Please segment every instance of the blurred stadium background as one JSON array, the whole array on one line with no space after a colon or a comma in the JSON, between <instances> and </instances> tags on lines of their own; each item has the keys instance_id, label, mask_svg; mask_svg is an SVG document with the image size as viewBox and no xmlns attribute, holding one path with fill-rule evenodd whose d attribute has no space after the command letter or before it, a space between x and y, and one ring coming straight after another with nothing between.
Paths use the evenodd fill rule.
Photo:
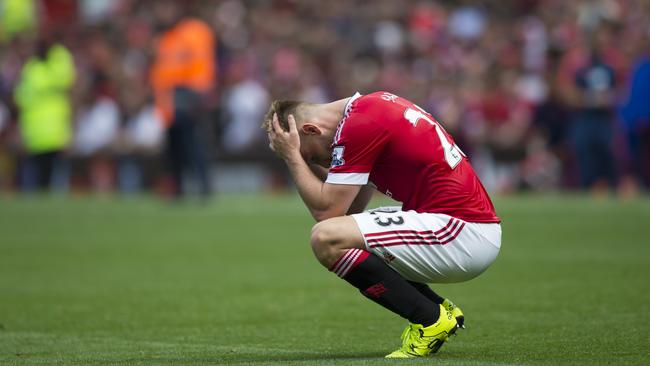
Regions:
<instances>
[{"instance_id":1,"label":"blurred stadium background","mask_svg":"<svg viewBox=\"0 0 650 366\"><path fill-rule=\"evenodd\" d=\"M382 355L395 346L403 322L371 304L315 263L307 242L311 220L293 190L284 165L270 153L259 121L272 99L288 98L319 102L385 89L414 101L437 117L471 158L504 221L504 247L494 268L472 282L439 288L468 312L469 329L450 342L433 361L442 365L648 364L650 247L643 227L650 217L650 2L645 0L364 1L268 0L181 1L125 0L0 0L0 364L378 364ZM161 198L204 197L204 204L169 204Z\"/></svg>"},{"instance_id":2,"label":"blurred stadium background","mask_svg":"<svg viewBox=\"0 0 650 366\"><path fill-rule=\"evenodd\" d=\"M166 195L190 191L257 191L287 187L288 181L282 165L269 154L258 124L271 99L290 98L321 102L376 90L387 90L408 98L435 114L469 154L489 191L505 193L521 190L588 189L600 194L615 189L627 197L647 188L650 174L649 31L650 3L639 0L567 1L547 0L503 1L328 1L267 1L1 0L0 7L0 186L3 192L29 191L48 185L59 191L131 193L150 189ZM174 44L185 39L200 39L199 46L173 50ZM28 66L50 63L51 70L43 75ZM187 129L172 125L173 113L185 114L180 117ZM196 172L179 179L178 169ZM185 134L194 148L183 147Z\"/></svg>"}]
</instances>

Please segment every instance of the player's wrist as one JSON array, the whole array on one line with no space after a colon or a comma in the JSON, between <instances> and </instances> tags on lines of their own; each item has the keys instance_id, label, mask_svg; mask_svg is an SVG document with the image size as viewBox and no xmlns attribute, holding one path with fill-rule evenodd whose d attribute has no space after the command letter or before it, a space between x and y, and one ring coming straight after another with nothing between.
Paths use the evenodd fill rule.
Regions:
<instances>
[{"instance_id":1,"label":"player's wrist","mask_svg":"<svg viewBox=\"0 0 650 366\"><path fill-rule=\"evenodd\" d=\"M304 163L304 160L302 156L298 150L292 150L288 152L284 155L284 159L287 164L294 163Z\"/></svg>"}]
</instances>

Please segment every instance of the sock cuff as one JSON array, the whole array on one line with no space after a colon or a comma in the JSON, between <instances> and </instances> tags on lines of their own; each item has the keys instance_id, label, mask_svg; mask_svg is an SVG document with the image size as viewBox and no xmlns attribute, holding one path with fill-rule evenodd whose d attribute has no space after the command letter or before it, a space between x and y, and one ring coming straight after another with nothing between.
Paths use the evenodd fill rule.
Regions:
<instances>
[{"instance_id":1,"label":"sock cuff","mask_svg":"<svg viewBox=\"0 0 650 366\"><path fill-rule=\"evenodd\" d=\"M349 249L328 269L335 274L343 279L349 272L351 270L366 259L371 253L361 249Z\"/></svg>"}]
</instances>

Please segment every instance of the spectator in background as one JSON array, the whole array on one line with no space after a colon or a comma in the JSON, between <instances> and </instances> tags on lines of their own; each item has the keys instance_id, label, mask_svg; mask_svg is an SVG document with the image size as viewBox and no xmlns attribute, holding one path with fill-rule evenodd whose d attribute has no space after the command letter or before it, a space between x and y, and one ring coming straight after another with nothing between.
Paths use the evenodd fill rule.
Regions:
<instances>
[{"instance_id":1,"label":"spectator in background","mask_svg":"<svg viewBox=\"0 0 650 366\"><path fill-rule=\"evenodd\" d=\"M35 28L36 18L35 4L33 0L0 0L0 41L11 40L15 35L23 32L32 30Z\"/></svg>"},{"instance_id":2,"label":"spectator in background","mask_svg":"<svg viewBox=\"0 0 650 366\"><path fill-rule=\"evenodd\" d=\"M622 118L627 136L633 163L633 172L635 176L646 188L650 187L650 49L645 55L640 58L632 74L628 99L621 111Z\"/></svg>"},{"instance_id":3,"label":"spectator in background","mask_svg":"<svg viewBox=\"0 0 650 366\"><path fill-rule=\"evenodd\" d=\"M559 69L565 99L571 108L571 137L575 150L580 172L581 185L585 188L591 188L596 193L616 185L616 174L613 150L613 142L616 95L616 90L622 74L620 66L621 54L613 47L611 29L607 26L601 26L590 35L588 47L578 47L568 53Z\"/></svg>"},{"instance_id":4,"label":"spectator in background","mask_svg":"<svg viewBox=\"0 0 650 366\"><path fill-rule=\"evenodd\" d=\"M521 178L521 173L519 163L524 159L526 152L526 145L525 140L529 125L531 111L529 107L516 92L514 78L515 74L511 71L495 71L489 73L487 87L490 92L484 94L480 107L480 117L486 125L486 132L485 143L493 164L489 170L492 176L488 179L492 188L501 193L511 192L518 188Z\"/></svg>"},{"instance_id":5,"label":"spectator in background","mask_svg":"<svg viewBox=\"0 0 650 366\"><path fill-rule=\"evenodd\" d=\"M251 77L247 77L247 73L243 69L245 63L241 62L231 67L239 71L231 71L233 84L225 94L225 99L224 108L229 121L224 127L223 136L221 141L224 151L231 154L245 153L262 141L263 136L263 132L259 127L259 121L263 119L265 113L269 102L269 96L267 91L260 82Z\"/></svg>"},{"instance_id":6,"label":"spectator in background","mask_svg":"<svg viewBox=\"0 0 650 366\"><path fill-rule=\"evenodd\" d=\"M537 164L537 167L543 167L537 171L536 178L531 177L525 180L527 187L534 188L540 188L555 187L559 186L562 176L568 176L568 171L562 172L561 168L568 169L568 167L554 166L558 170L549 169L548 165L555 165L560 165L560 161L568 161L569 149L567 142L568 111L560 97L556 83L551 82L547 97L544 102L536 106L532 114L531 139L535 144L539 143L539 139L543 140L544 148L548 154L541 153L542 149L538 149L538 151L532 154L537 155L536 161L542 161L549 164ZM551 80L551 76L555 74L555 67L548 74L548 79ZM532 170L529 163L528 171ZM558 176L551 176L554 172ZM538 144L534 147L541 147ZM565 181L564 185L568 185Z\"/></svg>"},{"instance_id":7,"label":"spectator in background","mask_svg":"<svg viewBox=\"0 0 650 366\"><path fill-rule=\"evenodd\" d=\"M71 54L63 45L42 39L37 42L35 55L29 58L21 70L20 78L14 92L15 101L19 111L20 130L24 146L28 156L21 168L21 182L24 189L29 191L37 187L43 188L56 185L60 188L66 182L60 181L55 183L53 178L56 173L61 173L62 154L70 142L71 136L71 103L69 93L75 78L75 70Z\"/></svg>"},{"instance_id":8,"label":"spectator in background","mask_svg":"<svg viewBox=\"0 0 650 366\"><path fill-rule=\"evenodd\" d=\"M163 125L152 105L147 104L136 113L128 118L119 140L120 157L118 167L118 183L120 191L125 194L131 194L139 192L145 185L152 186L151 172L160 170L158 166L158 156L162 149L164 136Z\"/></svg>"},{"instance_id":9,"label":"spectator in background","mask_svg":"<svg viewBox=\"0 0 650 366\"><path fill-rule=\"evenodd\" d=\"M104 78L100 76L93 83L90 93L85 98L82 109L78 112L73 148L73 152L84 160L88 168L90 184L94 191L105 193L111 191L114 185L114 168L112 160L112 151L118 135L120 124L120 112L117 104L112 96L112 92Z\"/></svg>"},{"instance_id":10,"label":"spectator in background","mask_svg":"<svg viewBox=\"0 0 650 366\"><path fill-rule=\"evenodd\" d=\"M182 18L180 6L176 1L167 0L154 3L154 12L161 27L160 37L156 46L156 56L151 72L151 77L156 107L167 129L167 145L171 170L174 183L174 196L179 197L187 190L183 185L183 173L189 168L197 174L201 196L207 197L211 190L206 153L199 131L199 119L201 115L204 96L213 89L215 82L215 41L212 29L201 20L190 18Z\"/></svg>"},{"instance_id":11,"label":"spectator in background","mask_svg":"<svg viewBox=\"0 0 650 366\"><path fill-rule=\"evenodd\" d=\"M10 156L8 152L5 147L5 131L8 130L9 122L9 110L0 98L0 190L8 186L11 180L10 178L11 170L9 166L10 164Z\"/></svg>"}]
</instances>

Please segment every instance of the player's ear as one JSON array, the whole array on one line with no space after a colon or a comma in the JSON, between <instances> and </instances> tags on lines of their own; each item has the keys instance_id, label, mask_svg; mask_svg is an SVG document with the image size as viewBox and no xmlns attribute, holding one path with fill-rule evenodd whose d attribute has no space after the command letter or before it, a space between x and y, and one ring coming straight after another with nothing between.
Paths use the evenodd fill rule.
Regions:
<instances>
[{"instance_id":1,"label":"player's ear","mask_svg":"<svg viewBox=\"0 0 650 366\"><path fill-rule=\"evenodd\" d=\"M309 123L304 123L301 127L302 132L306 135L320 135L322 132L319 127L313 124Z\"/></svg>"}]
</instances>

